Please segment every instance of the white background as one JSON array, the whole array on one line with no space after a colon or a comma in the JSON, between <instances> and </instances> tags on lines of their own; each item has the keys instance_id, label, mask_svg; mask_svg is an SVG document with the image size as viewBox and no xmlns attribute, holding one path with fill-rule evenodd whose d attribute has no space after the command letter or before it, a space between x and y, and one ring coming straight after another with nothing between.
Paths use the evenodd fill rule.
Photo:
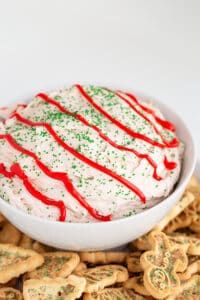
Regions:
<instances>
[{"instance_id":1,"label":"white background","mask_svg":"<svg viewBox=\"0 0 200 300\"><path fill-rule=\"evenodd\" d=\"M60 86L73 82L86 82L123 87L138 91L142 91L167 103L178 111L185 119L193 131L200 150L200 51L200 0L57 0L0 0L0 104L4 105L10 102L29 97L38 91Z\"/></svg>"}]
</instances>

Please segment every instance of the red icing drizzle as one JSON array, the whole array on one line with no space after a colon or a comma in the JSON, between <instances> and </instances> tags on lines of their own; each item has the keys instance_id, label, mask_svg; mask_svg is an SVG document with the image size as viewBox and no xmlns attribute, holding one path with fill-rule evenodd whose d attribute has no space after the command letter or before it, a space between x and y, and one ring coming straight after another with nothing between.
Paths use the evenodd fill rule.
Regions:
<instances>
[{"instance_id":1,"label":"red icing drizzle","mask_svg":"<svg viewBox=\"0 0 200 300\"><path fill-rule=\"evenodd\" d=\"M43 122L34 122L21 116L17 111L17 108L21 106L25 108L27 104L19 104L12 114L12 117L16 117L17 120L29 126L37 127L38 126L43 126L56 141L61 146L67 151L85 163L115 179L124 185L139 196L140 199L145 203L146 199L143 193L133 184L121 176L101 165L91 160L80 153L64 142L51 126L50 124ZM114 118L108 113L91 98L80 85L76 85L77 89L92 106L108 119L132 137L140 139L156 147L163 148L173 148L179 146L179 142L175 137L171 142L165 141L157 128L146 115L141 112L127 99L117 92L117 95L124 101L139 115L151 124L157 134L161 137L162 143L157 142L142 134L136 132L126 126L118 120ZM8 134L4 135L0 135L0 138L4 138L17 150L33 158L42 171L48 176L54 179L62 181L70 194L88 211L90 215L99 220L104 221L109 221L112 216L101 216L96 210L90 206L74 187L66 173L58 172L54 172L47 167L36 155L36 154L24 148L17 144L11 135ZM84 117L79 114L75 114L64 108L61 104L42 93L36 95L45 101L57 107L62 112L71 115L76 118L84 124L95 130L99 135L99 136L111 145L119 150L131 152L141 159L146 159L153 168L154 169L153 176L157 181L162 179L157 173L157 165L149 155L140 153L133 149L122 146L117 144L108 137L97 127L89 123ZM66 208L63 202L54 200L47 197L35 189L24 172L18 164L13 164L8 172L5 167L1 162L0 167L0 173L9 178L17 176L22 180L25 187L32 195L47 205L52 205L58 207L60 211L60 221L64 221L66 216ZM174 133L175 129L173 124L167 121L160 119L153 110L146 107L139 103L137 99L132 94L126 93L127 96L131 99L146 112L152 115L158 124ZM168 162L166 155L164 158L164 165L168 170L172 170L177 167L175 162Z\"/></svg>"},{"instance_id":2,"label":"red icing drizzle","mask_svg":"<svg viewBox=\"0 0 200 300\"><path fill-rule=\"evenodd\" d=\"M172 170L176 168L177 165L176 162L170 162L168 161L166 155L164 159L164 164L168 170Z\"/></svg>"},{"instance_id":3,"label":"red icing drizzle","mask_svg":"<svg viewBox=\"0 0 200 300\"><path fill-rule=\"evenodd\" d=\"M11 118L12 116L16 111L17 113L18 108L22 107L20 108L26 108L27 106L27 104L18 104L14 110L10 113Z\"/></svg>"},{"instance_id":4,"label":"red icing drizzle","mask_svg":"<svg viewBox=\"0 0 200 300\"><path fill-rule=\"evenodd\" d=\"M170 145L177 144L177 146L179 145L179 141L175 138L169 143L168 142L164 140L161 134L151 120L147 117L134 106L133 104L120 94L118 93L115 94L119 97L130 106L133 110L150 124L154 129L156 133L160 136L162 140L166 145ZM174 132L174 127L170 126L169 124L173 125L169 122L161 119L156 116L154 111L152 110L151 109L151 114L154 116L155 120L159 119L159 122L158 122L161 126L160 122L165 125L165 127L163 126L165 129L167 125L168 127L167 129L169 130L168 128L172 128ZM172 170L176 168L177 164L174 162L170 162L168 161L166 155L164 158L164 164L167 170ZM137 100L136 104L142 108L145 106L141 105ZM130 93L129 96L130 98ZM128 95L127 93L126 95Z\"/></svg>"},{"instance_id":5,"label":"red icing drizzle","mask_svg":"<svg viewBox=\"0 0 200 300\"><path fill-rule=\"evenodd\" d=\"M175 132L176 128L175 128L174 124L166 120L164 120L158 117L153 109L151 109L141 104L134 95L129 93L125 93L128 97L134 101L135 103L136 104L144 111L152 115L158 124L162 126L164 128L172 132ZM168 161L166 155L164 159L164 164L166 169L171 170L175 169L177 165L175 162L170 162ZM150 121L149 118L148 118L142 114L145 119ZM175 138L175 142L177 141L177 146L179 145L179 141L177 140ZM118 95L120 96L119 93Z\"/></svg>"},{"instance_id":6,"label":"red icing drizzle","mask_svg":"<svg viewBox=\"0 0 200 300\"><path fill-rule=\"evenodd\" d=\"M113 117L94 101L85 91L81 86L77 84L76 86L79 91L90 104L103 115L113 123L123 130L125 132L131 136L131 137L139 139L144 141L156 147L163 148L173 148L178 146L178 142L177 139L173 139L172 141L163 143L160 143L144 135L134 131L128 127L126 126L118 120Z\"/></svg>"},{"instance_id":7,"label":"red icing drizzle","mask_svg":"<svg viewBox=\"0 0 200 300\"><path fill-rule=\"evenodd\" d=\"M152 115L157 122L159 124L164 128L170 131L175 132L175 128L174 124L166 120L164 120L158 117L153 109L151 109L141 104L133 94L127 93L125 94L130 98L141 108L146 112Z\"/></svg>"},{"instance_id":8,"label":"red icing drizzle","mask_svg":"<svg viewBox=\"0 0 200 300\"><path fill-rule=\"evenodd\" d=\"M18 104L17 107L18 109L19 107L26 108L27 106L27 104Z\"/></svg>"},{"instance_id":9,"label":"red icing drizzle","mask_svg":"<svg viewBox=\"0 0 200 300\"><path fill-rule=\"evenodd\" d=\"M165 145L169 147L169 145L176 145L177 147L179 143L177 139L175 138L171 141L169 142L163 139L163 137L157 128L151 120L145 115L141 112L127 99L120 94L118 92L116 95L121 98L124 102L128 104L131 109L133 110L144 119L151 125L156 133L157 134L159 135L162 140L162 141ZM171 146L173 147L175 146Z\"/></svg>"},{"instance_id":10,"label":"red icing drizzle","mask_svg":"<svg viewBox=\"0 0 200 300\"><path fill-rule=\"evenodd\" d=\"M12 117L13 113L17 112L17 111L19 107L24 108L28 107L27 106L27 104L17 104L15 108L16 109L12 109L14 110L10 112L9 117ZM3 111L7 110L10 108L8 107L1 107L0 110ZM1 121L4 125L5 123L6 118L5 120L5 118L1 118Z\"/></svg>"},{"instance_id":11,"label":"red icing drizzle","mask_svg":"<svg viewBox=\"0 0 200 300\"><path fill-rule=\"evenodd\" d=\"M116 180L125 186L137 195L141 200L144 204L146 201L146 199L143 193L133 184L124 178L117 174L111 170L93 161L77 151L62 140L59 136L54 130L50 124L43 122L34 122L23 117L18 113L15 113L13 116L19 121L29 126L38 127L42 126L46 128L46 129L49 133L57 142L57 143L67 151L80 160L92 167L102 172Z\"/></svg>"},{"instance_id":12,"label":"red icing drizzle","mask_svg":"<svg viewBox=\"0 0 200 300\"><path fill-rule=\"evenodd\" d=\"M110 215L106 216L103 216L98 213L95 209L90 206L74 187L71 181L66 173L60 172L55 172L51 170L39 159L35 153L24 148L18 144L16 142L13 137L9 134L4 134L6 135L0 135L0 139L5 139L13 148L22 153L33 158L40 169L48 176L56 180L62 181L64 185L70 194L87 210L90 215L97 219L101 221L108 221L112 218L111 217Z\"/></svg>"},{"instance_id":13,"label":"red icing drizzle","mask_svg":"<svg viewBox=\"0 0 200 300\"><path fill-rule=\"evenodd\" d=\"M33 187L27 176L20 166L20 165L16 163L14 164L10 167L10 171L7 171L3 163L0 163L0 174L1 174L10 179L11 179L16 176L22 180L25 187L32 196L38 199L43 203L50 206L54 206L56 207L60 210L60 214L59 221L65 221L66 213L66 209L64 204L63 201L56 201L44 195Z\"/></svg>"},{"instance_id":14,"label":"red icing drizzle","mask_svg":"<svg viewBox=\"0 0 200 300\"><path fill-rule=\"evenodd\" d=\"M22 104L24 103L20 104L17 104L15 108L11 113L11 114L15 112L16 112L19 107L24 108L28 107L27 106L27 104ZM2 111L7 110L10 108L8 107L0 107L0 110L4 110Z\"/></svg>"},{"instance_id":15,"label":"red icing drizzle","mask_svg":"<svg viewBox=\"0 0 200 300\"><path fill-rule=\"evenodd\" d=\"M142 159L146 159L153 168L154 170L153 175L154 179L159 180L163 179L157 174L157 165L151 157L147 154L143 154L133 149L122 146L117 144L113 141L107 136L96 126L89 123L84 117L79 114L75 114L69 111L65 108L59 103L55 100L46 95L46 94L41 93L36 96L39 97L46 102L51 104L55 106L62 112L69 115L73 116L80 121L85 125L95 130L99 135L99 136L111 145L116 148L123 151L131 152L139 158Z\"/></svg>"}]
</instances>

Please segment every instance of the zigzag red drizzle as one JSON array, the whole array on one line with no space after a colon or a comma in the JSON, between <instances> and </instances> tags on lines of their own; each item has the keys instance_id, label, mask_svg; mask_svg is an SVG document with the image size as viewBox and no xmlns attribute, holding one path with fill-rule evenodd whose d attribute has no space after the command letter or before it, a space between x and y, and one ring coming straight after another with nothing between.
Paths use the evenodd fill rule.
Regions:
<instances>
[{"instance_id":1,"label":"zigzag red drizzle","mask_svg":"<svg viewBox=\"0 0 200 300\"><path fill-rule=\"evenodd\" d=\"M6 135L0 135L0 139L5 139L13 148L22 153L34 159L39 168L48 176L56 180L58 180L62 182L66 188L69 193L86 209L91 216L98 220L103 221L107 221L111 220L111 216L110 215L104 216L99 214L95 209L91 207L75 188L69 178L67 174L68 173L60 172L55 172L51 170L39 159L35 153L24 148L18 144L16 142L13 137L9 134L4 134ZM65 212L61 211L61 216L63 216ZM5 171L4 169L4 174L6 174ZM62 202L63 203L62 208L64 205L64 203ZM9 174L8 172L7 175Z\"/></svg>"},{"instance_id":2,"label":"zigzag red drizzle","mask_svg":"<svg viewBox=\"0 0 200 300\"><path fill-rule=\"evenodd\" d=\"M174 148L178 146L179 145L179 141L176 138L169 142L161 143L158 142L140 133L136 132L128 127L126 126L118 120L113 117L100 106L91 98L81 86L77 84L76 86L79 91L86 100L98 111L113 123L129 135L134 138L136 138L148 143L156 147L158 147L162 149L167 148Z\"/></svg>"},{"instance_id":3,"label":"zigzag red drizzle","mask_svg":"<svg viewBox=\"0 0 200 300\"><path fill-rule=\"evenodd\" d=\"M63 202L64 201L56 201L44 195L33 187L27 176L20 166L19 164L12 164L10 168L10 171L7 171L4 164L2 163L0 163L0 174L1 174L10 179L12 179L16 176L21 179L26 189L28 190L31 195L38 199L43 203L47 205L56 207L59 209L60 213L59 221L65 221L66 213L66 208Z\"/></svg>"},{"instance_id":4,"label":"zigzag red drizzle","mask_svg":"<svg viewBox=\"0 0 200 300\"><path fill-rule=\"evenodd\" d=\"M158 181L162 180L162 176L161 178L157 173L157 165L151 157L147 154L143 154L133 149L120 145L117 144L113 141L107 136L96 126L89 123L82 115L73 113L68 110L55 100L51 98L47 95L43 93L41 93L37 95L38 98L39 96L42 100L55 106L62 112L71 116L72 116L80 121L85 125L91 128L97 132L101 138L105 140L107 142L112 146L119 150L124 151L130 152L137 156L138 158L142 159L146 159L153 168L154 170L153 175L154 179L158 180Z\"/></svg>"}]
</instances>

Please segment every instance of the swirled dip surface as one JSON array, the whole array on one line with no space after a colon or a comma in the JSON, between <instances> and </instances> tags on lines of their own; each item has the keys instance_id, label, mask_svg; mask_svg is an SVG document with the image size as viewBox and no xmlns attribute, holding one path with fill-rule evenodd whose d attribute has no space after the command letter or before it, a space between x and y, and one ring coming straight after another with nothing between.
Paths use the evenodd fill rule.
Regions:
<instances>
[{"instance_id":1,"label":"swirled dip surface","mask_svg":"<svg viewBox=\"0 0 200 300\"><path fill-rule=\"evenodd\" d=\"M135 96L122 92L116 92L100 87L75 85L69 88L52 92L46 94L40 93L27 105L17 105L13 111L3 108L0 112L0 197L14 206L28 213L47 219L74 222L88 222L105 221L130 216L155 205L167 197L172 190L179 177L182 162L183 146L176 135L174 126L164 118L161 112L150 104L140 102Z\"/></svg>"}]
</instances>

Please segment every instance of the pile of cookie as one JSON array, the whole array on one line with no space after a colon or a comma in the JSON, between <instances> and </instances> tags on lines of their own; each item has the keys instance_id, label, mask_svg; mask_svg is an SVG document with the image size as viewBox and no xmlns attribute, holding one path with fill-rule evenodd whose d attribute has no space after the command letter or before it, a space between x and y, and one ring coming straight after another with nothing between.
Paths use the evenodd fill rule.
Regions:
<instances>
[{"instance_id":1,"label":"pile of cookie","mask_svg":"<svg viewBox=\"0 0 200 300\"><path fill-rule=\"evenodd\" d=\"M131 300L154 299L179 300L200 300L200 185L193 176L182 198L167 216L148 234L132 242L124 251L102 252L87 252L77 253L57 250L42 244L21 233L1 215L0 222L0 300L71 300L75 299L92 300Z\"/></svg>"}]
</instances>

